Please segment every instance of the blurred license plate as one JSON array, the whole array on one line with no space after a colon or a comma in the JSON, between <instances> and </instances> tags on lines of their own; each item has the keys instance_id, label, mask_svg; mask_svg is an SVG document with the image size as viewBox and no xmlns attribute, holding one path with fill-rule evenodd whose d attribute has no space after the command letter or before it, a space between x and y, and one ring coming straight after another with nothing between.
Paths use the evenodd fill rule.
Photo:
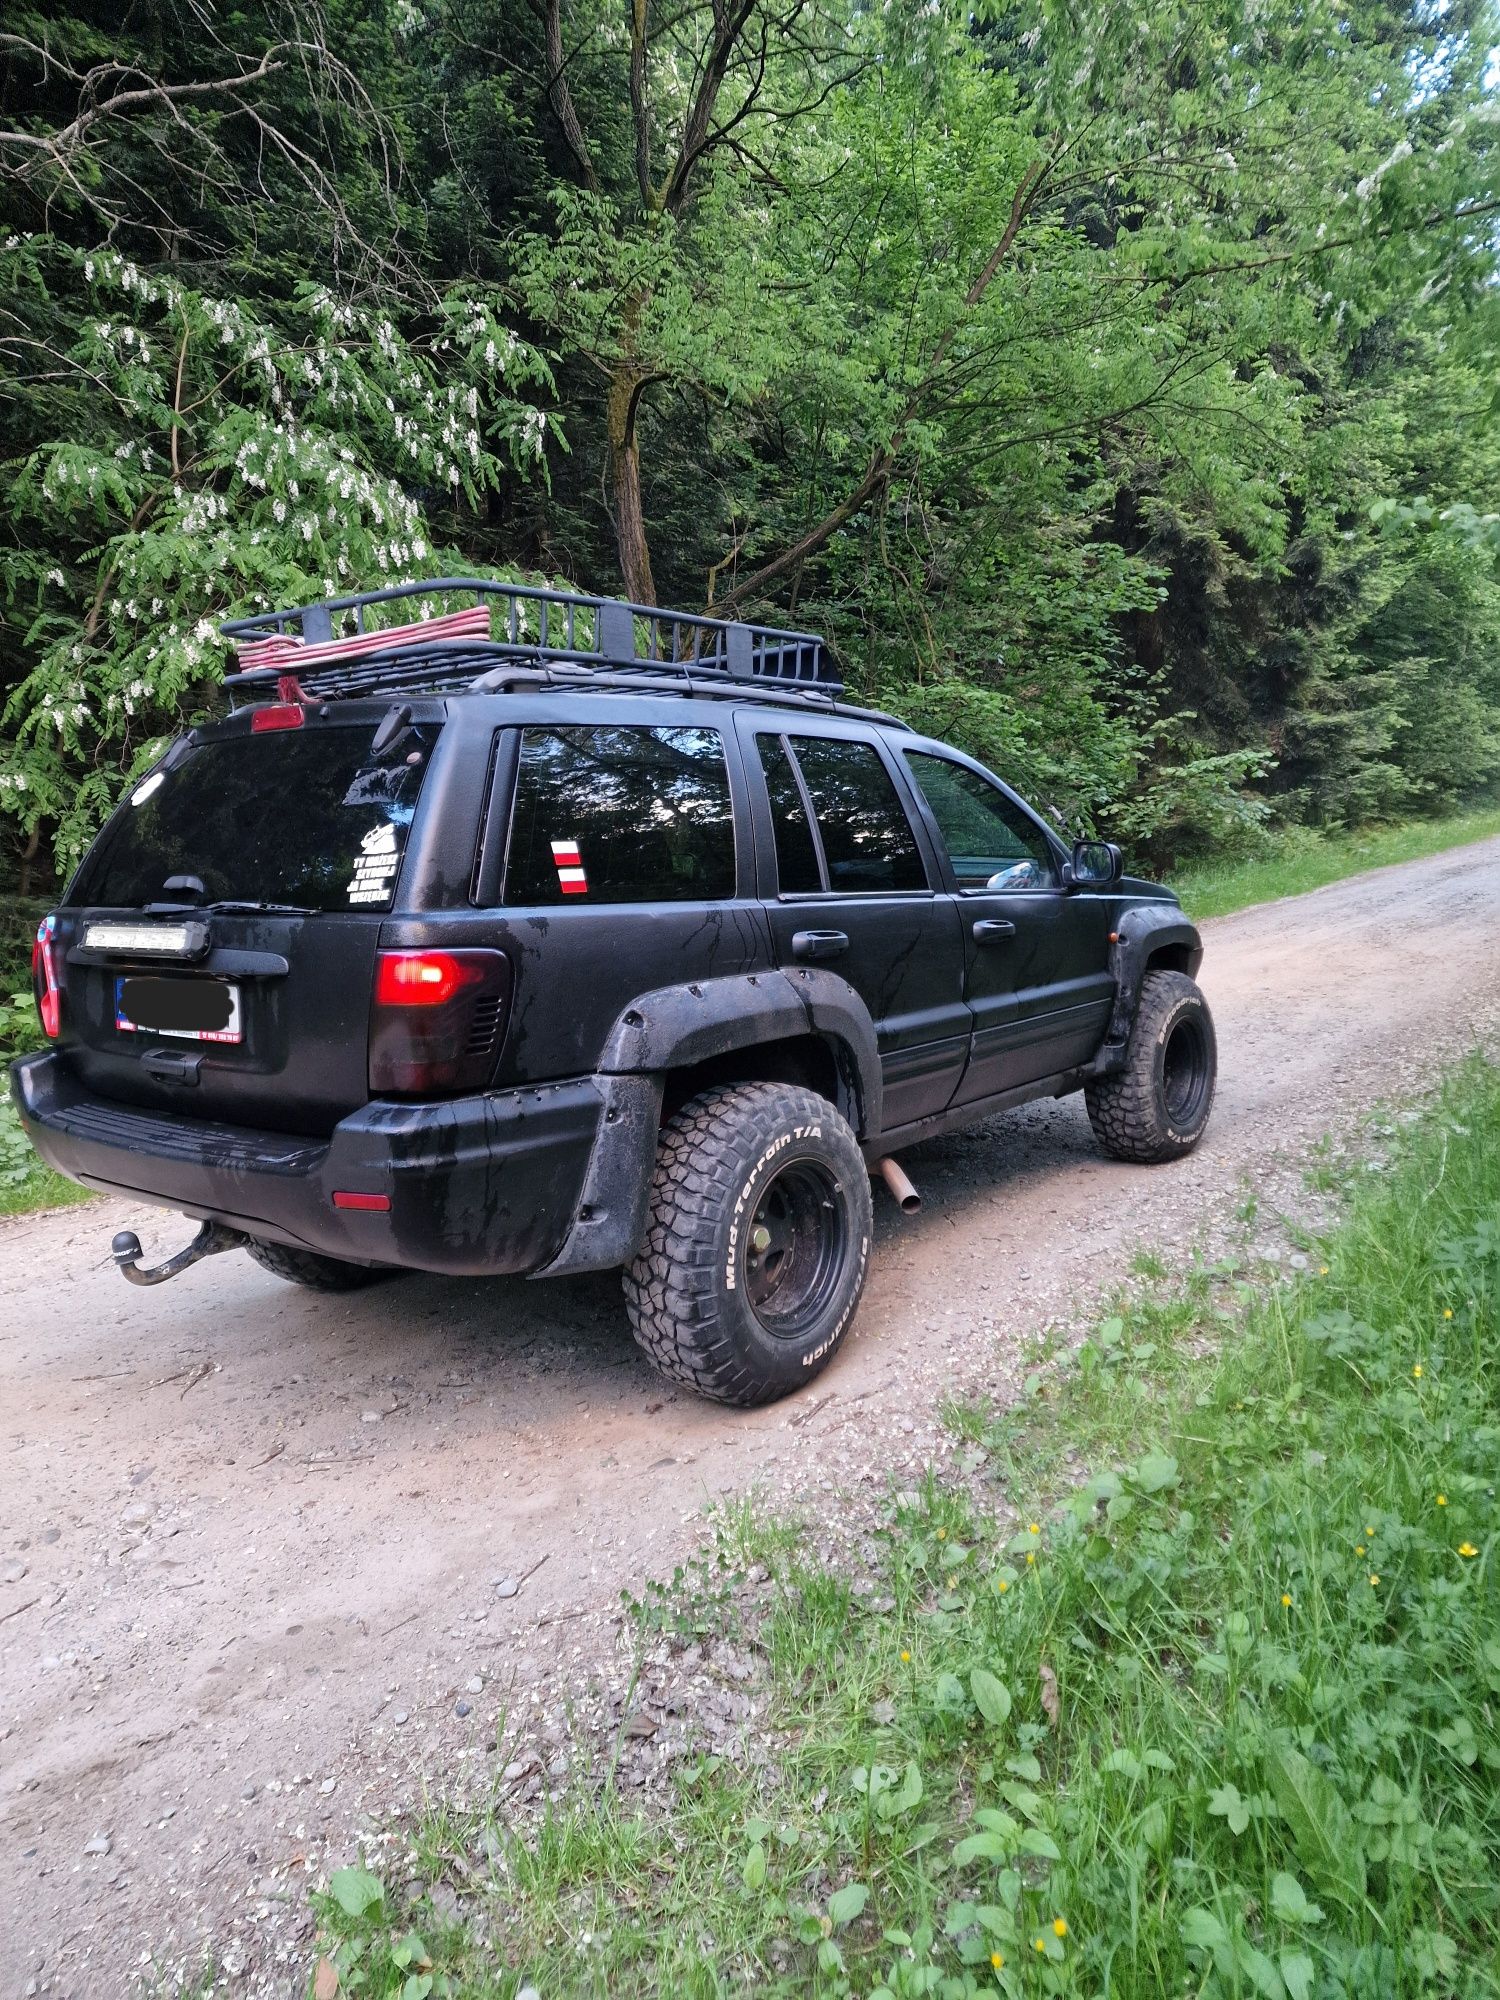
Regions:
<instances>
[{"instance_id":1,"label":"blurred license plate","mask_svg":"<svg viewBox=\"0 0 1500 2000\"><path fill-rule=\"evenodd\" d=\"M139 976L116 978L116 1029L128 1032L150 1032L175 1037L222 1043L240 1043L242 1034L239 987L221 980Z\"/></svg>"}]
</instances>

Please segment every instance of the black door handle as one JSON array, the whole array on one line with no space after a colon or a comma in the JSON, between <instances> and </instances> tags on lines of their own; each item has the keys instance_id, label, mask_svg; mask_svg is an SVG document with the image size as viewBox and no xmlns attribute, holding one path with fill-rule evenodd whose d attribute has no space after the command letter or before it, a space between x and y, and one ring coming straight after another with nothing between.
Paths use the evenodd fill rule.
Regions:
<instances>
[{"instance_id":1,"label":"black door handle","mask_svg":"<svg viewBox=\"0 0 1500 2000\"><path fill-rule=\"evenodd\" d=\"M848 934L834 930L823 931L810 930L794 933L792 940L792 953L798 959L822 960L837 957L849 948Z\"/></svg>"},{"instance_id":2,"label":"black door handle","mask_svg":"<svg viewBox=\"0 0 1500 2000\"><path fill-rule=\"evenodd\" d=\"M1001 941L1015 936L1015 924L1008 920L977 920L972 927L972 936L977 943L983 944Z\"/></svg>"}]
</instances>

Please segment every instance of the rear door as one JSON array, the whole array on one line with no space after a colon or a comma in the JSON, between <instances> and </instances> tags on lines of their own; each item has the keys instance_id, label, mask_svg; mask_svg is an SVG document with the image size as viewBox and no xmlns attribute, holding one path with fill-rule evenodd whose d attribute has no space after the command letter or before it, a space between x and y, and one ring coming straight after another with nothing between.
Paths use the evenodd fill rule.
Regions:
<instances>
[{"instance_id":1,"label":"rear door","mask_svg":"<svg viewBox=\"0 0 1500 2000\"><path fill-rule=\"evenodd\" d=\"M374 957L383 921L395 898L405 850L443 734L441 704L417 704L411 726L380 754L372 747L386 704L326 720L299 708L270 710L280 723L255 725L256 710L185 740L127 796L82 865L59 916L58 953L63 983L63 1042L84 1083L103 1096L177 1115L315 1135L367 1101L367 1045Z\"/></svg>"},{"instance_id":2,"label":"rear door","mask_svg":"<svg viewBox=\"0 0 1500 2000\"><path fill-rule=\"evenodd\" d=\"M968 1053L971 1017L963 995L964 950L953 898L930 881L928 849L911 822L877 735L857 728L771 723L763 716L744 716L740 722L763 788L757 802L765 834L761 847L774 868L760 885L770 918L776 963L783 966L823 965L847 980L861 996L874 1022L882 1063L884 1128L891 1129L943 1111L954 1093Z\"/></svg>"},{"instance_id":3,"label":"rear door","mask_svg":"<svg viewBox=\"0 0 1500 2000\"><path fill-rule=\"evenodd\" d=\"M1102 1038L1114 996L1107 941L1117 903L1113 896L1064 889L1056 850L1045 831L1020 802L969 760L937 747L901 753L952 871L966 955L966 995L974 1017L973 1050L955 1101L967 1104L1069 1069L1090 1059Z\"/></svg>"}]
</instances>

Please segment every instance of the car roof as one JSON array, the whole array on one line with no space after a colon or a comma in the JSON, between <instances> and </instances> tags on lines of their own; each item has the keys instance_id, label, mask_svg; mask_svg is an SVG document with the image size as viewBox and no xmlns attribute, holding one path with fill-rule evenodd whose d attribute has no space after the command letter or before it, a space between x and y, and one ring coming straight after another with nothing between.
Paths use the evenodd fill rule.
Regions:
<instances>
[{"instance_id":1,"label":"car roof","mask_svg":"<svg viewBox=\"0 0 1500 2000\"><path fill-rule=\"evenodd\" d=\"M797 732L825 727L839 734L851 728L918 741L917 733L895 715L840 702L802 703L758 701L743 691L705 696L650 689L578 688L563 686L541 686L520 691L451 697L439 704L448 725L486 730L532 724L629 727L726 729L733 717L747 718L756 728ZM361 716L385 714L390 704L360 704ZM413 702L413 717L421 717L429 704Z\"/></svg>"}]
</instances>

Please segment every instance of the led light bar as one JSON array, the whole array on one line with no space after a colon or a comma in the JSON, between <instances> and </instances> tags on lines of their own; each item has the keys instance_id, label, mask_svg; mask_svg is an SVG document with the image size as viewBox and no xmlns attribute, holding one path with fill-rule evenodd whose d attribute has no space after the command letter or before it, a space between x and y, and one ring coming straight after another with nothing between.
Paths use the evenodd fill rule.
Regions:
<instances>
[{"instance_id":1,"label":"led light bar","mask_svg":"<svg viewBox=\"0 0 1500 2000\"><path fill-rule=\"evenodd\" d=\"M202 926L197 924L135 924L115 922L97 922L85 926L83 945L89 950L112 951L134 955L191 956L200 947Z\"/></svg>"}]
</instances>

